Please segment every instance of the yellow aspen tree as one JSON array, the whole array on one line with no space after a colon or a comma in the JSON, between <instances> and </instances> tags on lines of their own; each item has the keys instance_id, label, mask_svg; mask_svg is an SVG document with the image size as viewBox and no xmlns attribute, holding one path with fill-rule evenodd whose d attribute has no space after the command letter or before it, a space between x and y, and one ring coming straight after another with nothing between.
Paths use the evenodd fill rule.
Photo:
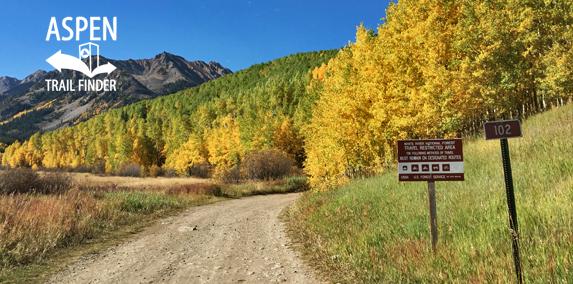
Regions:
<instances>
[{"instance_id":1,"label":"yellow aspen tree","mask_svg":"<svg viewBox=\"0 0 573 284\"><path fill-rule=\"evenodd\" d=\"M136 129L133 130L133 134L135 137L133 145L133 151L131 160L136 163L142 166L147 170L153 163L154 156L152 143L149 138L145 135L146 131L146 125L143 119L139 118L136 123L137 124Z\"/></svg>"},{"instance_id":2,"label":"yellow aspen tree","mask_svg":"<svg viewBox=\"0 0 573 284\"><path fill-rule=\"evenodd\" d=\"M26 159L25 155L26 155L27 146L28 142L26 141L22 144L20 144L17 140L13 145L13 153L10 158L9 165L13 168L21 167L26 165Z\"/></svg>"},{"instance_id":3,"label":"yellow aspen tree","mask_svg":"<svg viewBox=\"0 0 573 284\"><path fill-rule=\"evenodd\" d=\"M42 165L43 156L42 147L42 142L41 137L39 133L37 133L30 137L27 148L26 155L26 160L27 164L33 167L37 167Z\"/></svg>"},{"instance_id":4,"label":"yellow aspen tree","mask_svg":"<svg viewBox=\"0 0 573 284\"><path fill-rule=\"evenodd\" d=\"M11 165L12 156L17 148L20 147L20 143L17 139L15 142L5 148L5 151L3 156L2 157L2 165L7 166Z\"/></svg>"},{"instance_id":5,"label":"yellow aspen tree","mask_svg":"<svg viewBox=\"0 0 573 284\"><path fill-rule=\"evenodd\" d=\"M372 117L371 108L377 93L369 81L373 78L371 73L375 71L370 60L372 54L375 36L361 25L357 31L357 38L355 43L340 51L335 59L329 63L319 99L316 104L311 122L305 129L307 161L305 166L310 176L310 182L316 189L324 190L345 182L350 178L360 175L365 175L381 170L377 165L380 161L379 154L380 148L372 143L374 134L368 125Z\"/></svg>"},{"instance_id":6,"label":"yellow aspen tree","mask_svg":"<svg viewBox=\"0 0 573 284\"><path fill-rule=\"evenodd\" d=\"M320 96L316 104L311 122L305 130L307 159L306 168L310 175L310 182L316 189L323 190L342 183L351 178L374 174L383 170L384 166L394 162L394 148L395 140L409 138L441 138L455 135L463 123L464 116L468 114L466 104L471 104L472 100L466 93L467 88L461 78L456 60L461 56L454 46L453 38L460 15L460 5L455 2L432 0L409 1L405 0L391 5L385 25L378 28L378 35L360 26L357 31L356 42L341 50L336 58L328 64L323 81L318 89Z\"/></svg>"},{"instance_id":7,"label":"yellow aspen tree","mask_svg":"<svg viewBox=\"0 0 573 284\"><path fill-rule=\"evenodd\" d=\"M299 134L295 130L290 118L286 116L282 116L281 118L276 120L273 125L273 139L274 147L285 152L294 161L296 161L301 167L304 160L304 156L303 141Z\"/></svg>"},{"instance_id":8,"label":"yellow aspen tree","mask_svg":"<svg viewBox=\"0 0 573 284\"><path fill-rule=\"evenodd\" d=\"M224 116L219 123L218 127L211 129L205 133L206 148L208 152L208 161L215 167L215 174L224 170L230 169L237 165L244 154L243 151L243 147L240 138L240 131L238 123L233 119L231 115Z\"/></svg>"},{"instance_id":9,"label":"yellow aspen tree","mask_svg":"<svg viewBox=\"0 0 573 284\"><path fill-rule=\"evenodd\" d=\"M42 164L46 167L50 168L51 167L55 167L55 156L54 143L53 136L54 132L49 132L42 135L42 152L44 157L42 161Z\"/></svg>"},{"instance_id":10,"label":"yellow aspen tree","mask_svg":"<svg viewBox=\"0 0 573 284\"><path fill-rule=\"evenodd\" d=\"M185 175L192 166L206 162L208 153L204 143L194 135L191 135L188 141L182 145L179 149L175 150L174 154L172 158L166 161L166 166L174 169L181 175Z\"/></svg>"}]
</instances>

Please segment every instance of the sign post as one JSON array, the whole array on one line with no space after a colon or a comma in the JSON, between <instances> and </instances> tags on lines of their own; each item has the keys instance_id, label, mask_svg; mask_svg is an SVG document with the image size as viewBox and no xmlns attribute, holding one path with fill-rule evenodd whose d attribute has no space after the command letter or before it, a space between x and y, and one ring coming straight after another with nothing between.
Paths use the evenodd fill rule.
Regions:
<instances>
[{"instance_id":1,"label":"sign post","mask_svg":"<svg viewBox=\"0 0 573 284\"><path fill-rule=\"evenodd\" d=\"M512 240L513 256L518 283L523 283L523 278L519 250L519 241L518 226L514 192L511 166L509 152L509 148L507 138L517 138L522 136L521 124L519 120L510 120L506 121L502 121L486 122L484 125L485 138L488 140L500 139L502 157L507 198L509 215L510 231Z\"/></svg>"},{"instance_id":2,"label":"sign post","mask_svg":"<svg viewBox=\"0 0 573 284\"><path fill-rule=\"evenodd\" d=\"M438 239L437 218L436 202L435 195L435 181L463 181L464 177L462 139L431 139L429 140L401 140L397 141L398 153L398 167L399 181L428 181L428 195L431 238L432 248L435 253Z\"/></svg>"},{"instance_id":3,"label":"sign post","mask_svg":"<svg viewBox=\"0 0 573 284\"><path fill-rule=\"evenodd\" d=\"M435 252L436 250L438 238L437 217L436 201L435 196L435 181L428 181L428 194L430 219L431 241L433 251Z\"/></svg>"}]
</instances>

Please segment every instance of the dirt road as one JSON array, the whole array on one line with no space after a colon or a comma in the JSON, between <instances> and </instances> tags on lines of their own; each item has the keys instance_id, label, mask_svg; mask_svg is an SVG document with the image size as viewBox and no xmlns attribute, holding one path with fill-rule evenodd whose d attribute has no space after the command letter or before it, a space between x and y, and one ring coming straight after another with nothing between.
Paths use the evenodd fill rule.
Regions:
<instances>
[{"instance_id":1,"label":"dirt road","mask_svg":"<svg viewBox=\"0 0 573 284\"><path fill-rule=\"evenodd\" d=\"M51 278L47 283L272 283L276 282L293 283L320 283L314 271L303 263L298 254L292 250L283 225L278 219L279 212L298 198L299 194L294 194L258 196L228 201L192 208L180 215L160 220L155 225L136 235L124 243L96 254L81 258Z\"/></svg>"}]
</instances>

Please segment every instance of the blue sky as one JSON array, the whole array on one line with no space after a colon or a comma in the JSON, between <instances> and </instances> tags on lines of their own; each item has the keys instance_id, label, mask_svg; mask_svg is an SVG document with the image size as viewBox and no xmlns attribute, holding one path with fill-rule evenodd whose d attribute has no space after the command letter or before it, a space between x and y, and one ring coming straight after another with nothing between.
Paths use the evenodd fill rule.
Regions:
<instances>
[{"instance_id":1,"label":"blue sky","mask_svg":"<svg viewBox=\"0 0 573 284\"><path fill-rule=\"evenodd\" d=\"M70 34L61 26L63 17L74 17L68 24L75 31L75 21L76 17L107 17L110 21L117 16L117 41L92 41L100 46L100 55L118 60L151 58L164 51L181 56L190 61L198 60L218 62L234 71L244 69L254 64L268 61L294 53L339 48L355 40L356 26L363 22L366 27L376 29L384 16L390 0L374 1L300 1L296 0L248 1L89 1L37 1L3 1L0 7L0 76L9 76L21 79L39 69L50 71L55 69L44 60L60 50L65 54L77 56L79 45L90 41L89 28L80 34L80 40L73 39L69 41L58 41L52 34L50 41L46 41L51 17L56 17L60 36L65 37ZM96 32L95 37L103 35L101 30ZM95 26L103 27L100 20Z\"/></svg>"}]
</instances>

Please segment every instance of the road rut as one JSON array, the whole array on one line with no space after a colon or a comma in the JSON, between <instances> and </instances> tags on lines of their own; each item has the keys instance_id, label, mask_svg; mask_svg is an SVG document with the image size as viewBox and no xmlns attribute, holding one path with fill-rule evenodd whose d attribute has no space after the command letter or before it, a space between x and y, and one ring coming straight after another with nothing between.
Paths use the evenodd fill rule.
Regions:
<instances>
[{"instance_id":1,"label":"road rut","mask_svg":"<svg viewBox=\"0 0 573 284\"><path fill-rule=\"evenodd\" d=\"M220 202L208 205L190 208L180 215L162 219L152 226L121 244L95 254L80 258L49 279L47 283L275 283L325 283L317 275L314 270L304 264L299 254L291 249L291 243L285 232L284 226L277 217L284 207L293 203L299 196L298 192L290 194L258 196Z\"/></svg>"}]
</instances>

